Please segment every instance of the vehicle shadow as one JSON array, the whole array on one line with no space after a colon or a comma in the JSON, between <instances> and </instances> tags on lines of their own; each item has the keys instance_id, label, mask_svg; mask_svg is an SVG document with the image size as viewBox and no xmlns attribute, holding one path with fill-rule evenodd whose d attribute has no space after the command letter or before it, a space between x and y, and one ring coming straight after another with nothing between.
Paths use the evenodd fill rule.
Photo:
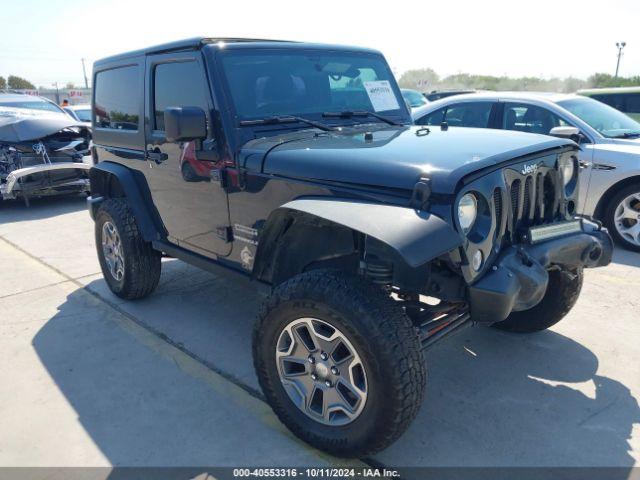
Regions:
<instances>
[{"instance_id":1,"label":"vehicle shadow","mask_svg":"<svg viewBox=\"0 0 640 480\"><path fill-rule=\"evenodd\" d=\"M25 221L39 220L65 214L79 211L87 208L85 195L71 195L69 196L63 196L44 198L36 198L30 199L30 205L28 208L22 200L5 200L0 202L0 222L5 223L15 223Z\"/></svg>"},{"instance_id":2,"label":"vehicle shadow","mask_svg":"<svg viewBox=\"0 0 640 480\"><path fill-rule=\"evenodd\" d=\"M251 398L239 397L237 392L226 393L229 387L224 381L208 378L187 359L183 358L161 340L126 320L116 320L112 310L83 289L77 289L66 297L55 315L43 325L32 339L32 345L40 361L76 414L78 421L100 451L112 466L191 467L205 465L225 466L276 465L289 455L297 463L308 457L310 452L276 431L264 420L263 404ZM56 442L58 432L43 428L40 440L49 444ZM113 478L143 478L150 472L139 472L140 476L115 471ZM76 445L77 453L82 454L83 445ZM80 458L71 453L69 459ZM275 449L280 451L280 456L273 453Z\"/></svg>"},{"instance_id":3,"label":"vehicle shadow","mask_svg":"<svg viewBox=\"0 0 640 480\"><path fill-rule=\"evenodd\" d=\"M625 265L636 267L640 267L640 253L624 249L620 247L616 246L613 254L612 263L620 264Z\"/></svg>"},{"instance_id":4,"label":"vehicle shadow","mask_svg":"<svg viewBox=\"0 0 640 480\"><path fill-rule=\"evenodd\" d=\"M390 466L465 467L546 466L634 466L629 441L634 424L640 423L640 407L625 384L598 373L599 359L584 345L553 331L521 336L478 326L449 339L426 353L429 376L425 401L420 414L407 433L391 447L375 456L375 460ZM135 353L119 351L104 318L87 322L82 313L88 310L83 291L72 293L56 315L37 334L32 344L47 370L76 411L83 427L113 465L214 465L217 457L231 458L226 446L247 437L240 426L231 439L215 426L217 405L196 402L198 384L168 385L155 364L135 359ZM201 271L189 281L187 268L177 264L160 286L159 291L175 289L175 283L185 288L174 291L171 303L196 306L181 315L179 305L172 310L162 294L119 306L138 305L128 312L161 336L205 359L226 374L254 389L255 380L242 373L251 369L250 332L256 299L246 286L221 284L218 278ZM269 453L254 451L250 454L251 463L271 464ZM184 440L195 434L199 449L185 448ZM102 296L101 279L86 287ZM230 351L244 351L235 361L225 360Z\"/></svg>"},{"instance_id":5,"label":"vehicle shadow","mask_svg":"<svg viewBox=\"0 0 640 480\"><path fill-rule=\"evenodd\" d=\"M598 374L599 359L584 345L551 330L527 335L511 334L484 327L471 328L426 353L429 375L425 402L419 416L407 433L394 445L379 456L383 462L408 466L529 467L624 467L615 471L613 478L627 478L634 461L629 442L634 424L640 423L640 409L629 388L619 381Z\"/></svg>"}]
</instances>

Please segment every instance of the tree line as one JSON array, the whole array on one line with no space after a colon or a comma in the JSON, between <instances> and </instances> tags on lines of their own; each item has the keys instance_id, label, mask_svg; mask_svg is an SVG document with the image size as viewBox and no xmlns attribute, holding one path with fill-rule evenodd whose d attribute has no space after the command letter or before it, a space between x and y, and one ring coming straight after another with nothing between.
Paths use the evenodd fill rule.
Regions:
<instances>
[{"instance_id":1,"label":"tree line","mask_svg":"<svg viewBox=\"0 0 640 480\"><path fill-rule=\"evenodd\" d=\"M504 76L476 75L465 73L459 73L441 78L432 68L408 70L402 74L399 80L400 87L426 91L448 89L468 89L506 91L545 91L570 93L583 88L592 88L640 86L640 76L624 77L617 77L604 73L595 73L586 80L574 77L544 79L536 77L519 77L515 78ZM34 84L19 76L10 75L6 78L0 75L0 90L7 89L36 89ZM67 83L66 88L75 88L74 83Z\"/></svg>"},{"instance_id":2,"label":"tree line","mask_svg":"<svg viewBox=\"0 0 640 480\"><path fill-rule=\"evenodd\" d=\"M8 88L11 89L36 89L35 85L24 78L17 76L13 75L9 75L6 79L2 76L0 76L0 90Z\"/></svg>"},{"instance_id":3,"label":"tree line","mask_svg":"<svg viewBox=\"0 0 640 480\"><path fill-rule=\"evenodd\" d=\"M10 75L6 78L0 75L0 90L7 89L13 89L18 90L22 89L31 90L36 90L36 86L32 83L26 79L18 76ZM71 82L67 82L64 88L71 89L76 88L75 84Z\"/></svg>"},{"instance_id":4,"label":"tree line","mask_svg":"<svg viewBox=\"0 0 640 480\"><path fill-rule=\"evenodd\" d=\"M544 91L570 93L583 88L594 88L640 86L640 76L624 77L617 77L604 73L595 73L586 80L574 77L544 79L536 77L519 77L515 78L506 76L477 75L466 73L462 73L441 77L431 68L407 70L400 76L399 83L401 87L415 89L425 92L433 90L454 89L467 89L505 91Z\"/></svg>"}]
</instances>

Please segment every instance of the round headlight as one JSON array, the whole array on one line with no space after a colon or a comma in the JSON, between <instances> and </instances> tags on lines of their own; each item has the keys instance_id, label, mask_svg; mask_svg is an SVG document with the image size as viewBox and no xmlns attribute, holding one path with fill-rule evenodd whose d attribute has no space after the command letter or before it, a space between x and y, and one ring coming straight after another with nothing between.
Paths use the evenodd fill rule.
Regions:
<instances>
[{"instance_id":1,"label":"round headlight","mask_svg":"<svg viewBox=\"0 0 640 480\"><path fill-rule=\"evenodd\" d=\"M566 187L570 183L573 178L575 168L573 158L568 158L570 159L565 159L561 162L560 167L563 184Z\"/></svg>"},{"instance_id":2,"label":"round headlight","mask_svg":"<svg viewBox=\"0 0 640 480\"><path fill-rule=\"evenodd\" d=\"M459 201L457 210L458 214L458 220L465 234L469 232L476 219L478 210L476 197L471 193L467 193Z\"/></svg>"}]
</instances>

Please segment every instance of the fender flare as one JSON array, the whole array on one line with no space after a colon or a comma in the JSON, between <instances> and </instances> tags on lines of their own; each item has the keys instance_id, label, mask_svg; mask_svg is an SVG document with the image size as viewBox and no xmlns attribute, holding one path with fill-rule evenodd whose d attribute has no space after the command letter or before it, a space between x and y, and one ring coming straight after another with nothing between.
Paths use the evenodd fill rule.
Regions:
<instances>
[{"instance_id":1,"label":"fender flare","mask_svg":"<svg viewBox=\"0 0 640 480\"><path fill-rule=\"evenodd\" d=\"M464 240L446 221L428 212L405 207L343 198L334 198L317 197L313 198L302 198L286 203L271 213L261 239L258 249L256 266L260 269L271 243L277 240L283 229L281 220L286 217L286 211L304 213L348 228L373 238L386 245L400 257L408 267L414 269L420 267L435 258L461 246Z\"/></svg>"},{"instance_id":2,"label":"fender flare","mask_svg":"<svg viewBox=\"0 0 640 480\"><path fill-rule=\"evenodd\" d=\"M125 196L134 215L144 241L156 241L166 238L166 230L153 203L149 189L142 173L114 162L104 161L91 168L89 172L90 184L92 196L88 198L88 204L91 216L94 218L101 203L107 198ZM118 180L119 192L113 192L112 176Z\"/></svg>"}]
</instances>

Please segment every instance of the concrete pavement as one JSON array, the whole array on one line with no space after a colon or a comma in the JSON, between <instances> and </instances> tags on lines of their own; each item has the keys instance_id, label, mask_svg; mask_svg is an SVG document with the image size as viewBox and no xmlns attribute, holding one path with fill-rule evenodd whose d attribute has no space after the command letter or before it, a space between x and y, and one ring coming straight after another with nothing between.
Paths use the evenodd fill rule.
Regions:
<instances>
[{"instance_id":1,"label":"concrete pavement","mask_svg":"<svg viewBox=\"0 0 640 480\"><path fill-rule=\"evenodd\" d=\"M18 202L0 206L0 354L3 364L13 367L0 373L3 389L0 395L0 411L12 413L0 418L0 431L11 433L0 437L0 465L149 465L326 464L337 462L293 439L261 400L251 362L250 333L260 297L243 282L221 278L174 260L164 261L161 285L148 299L124 303L109 292L99 272L93 239L93 225L80 198L35 201L29 210ZM569 317L547 332L523 336L482 328L472 328L427 352L429 376L425 404L410 430L395 444L372 459L390 466L634 466L640 459L640 330L637 289L640 279L640 255L617 250L613 266L588 272L582 296Z\"/></svg>"}]
</instances>

